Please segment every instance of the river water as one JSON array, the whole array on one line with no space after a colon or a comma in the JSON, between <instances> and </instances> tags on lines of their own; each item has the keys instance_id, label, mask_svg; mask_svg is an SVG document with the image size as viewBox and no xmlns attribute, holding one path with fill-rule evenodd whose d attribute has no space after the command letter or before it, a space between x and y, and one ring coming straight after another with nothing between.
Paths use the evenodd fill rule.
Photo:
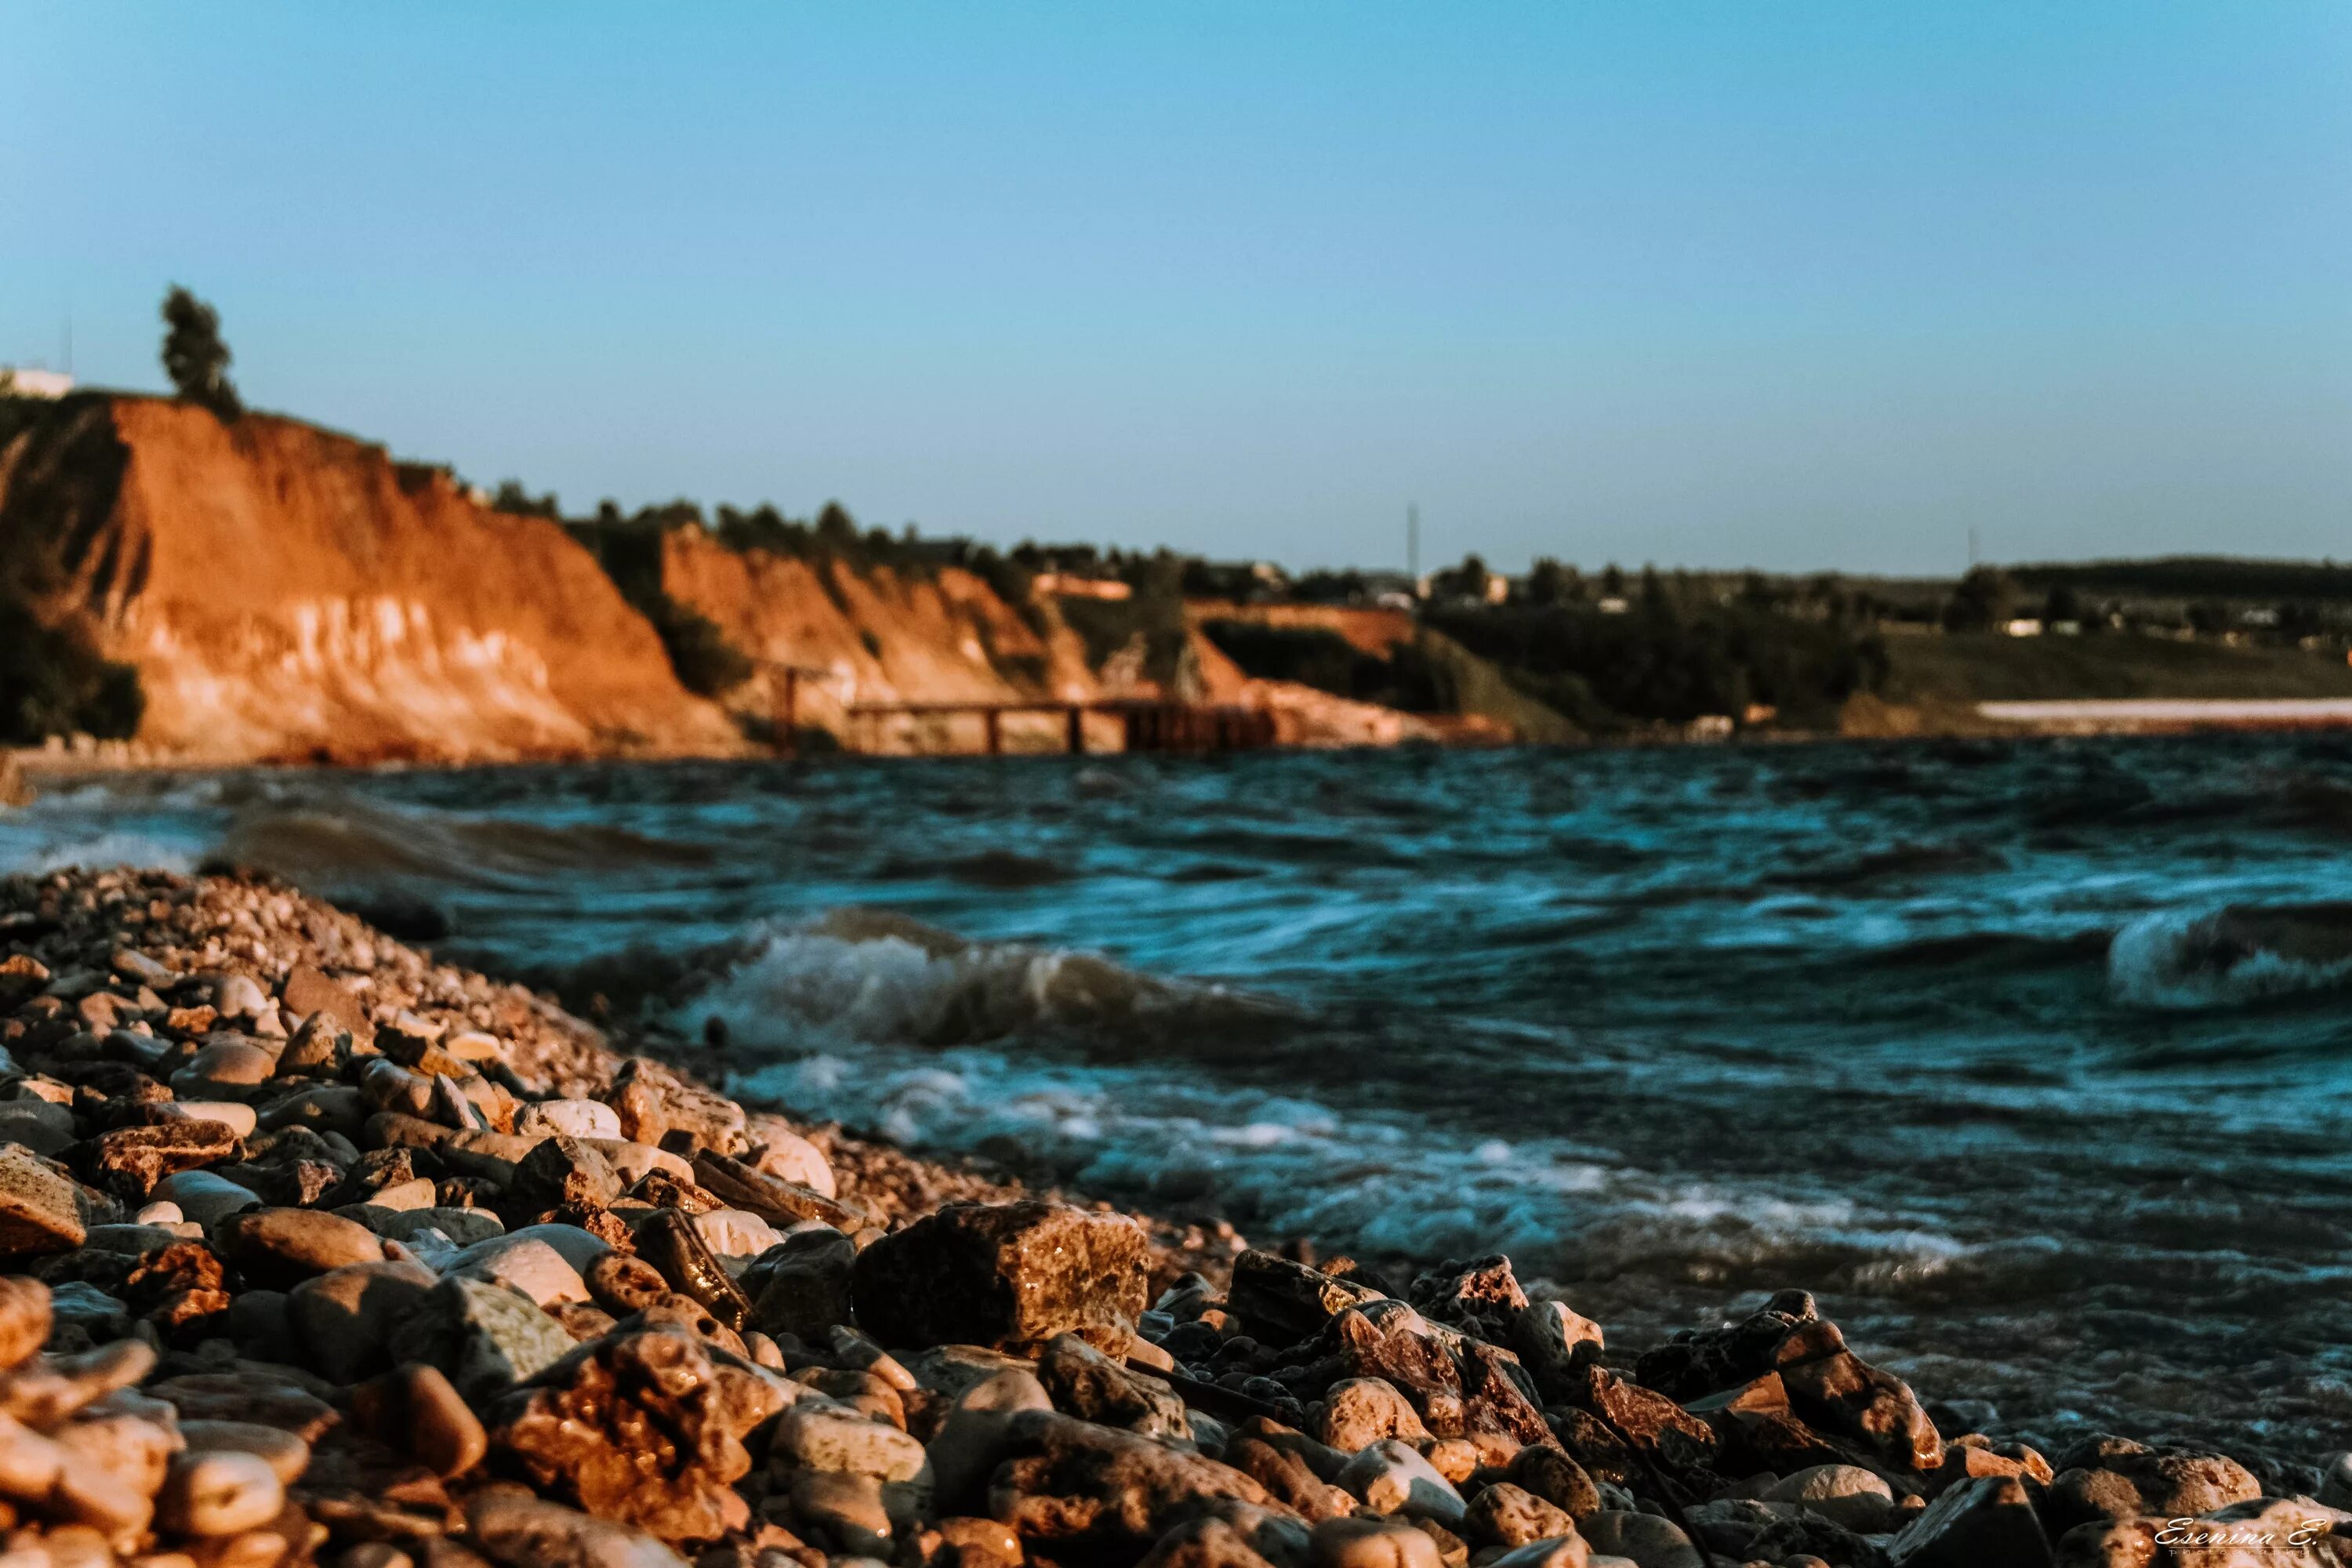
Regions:
<instances>
[{"instance_id":1,"label":"river water","mask_svg":"<svg viewBox=\"0 0 2352 1568\"><path fill-rule=\"evenodd\" d=\"M2352 738L2246 737L1991 744L976 760L107 776L54 782L33 808L0 817L0 866L236 861L363 907L458 961L620 1002L657 983L680 1028L722 1019L741 1093L931 1149L980 1152L1090 1190L1386 1260L1505 1252L1632 1347L1740 1309L1776 1287L1810 1286L1864 1352L1899 1371L1965 1424L2051 1439L2086 1427L2236 1444L2309 1463L2352 1427Z\"/></svg>"}]
</instances>

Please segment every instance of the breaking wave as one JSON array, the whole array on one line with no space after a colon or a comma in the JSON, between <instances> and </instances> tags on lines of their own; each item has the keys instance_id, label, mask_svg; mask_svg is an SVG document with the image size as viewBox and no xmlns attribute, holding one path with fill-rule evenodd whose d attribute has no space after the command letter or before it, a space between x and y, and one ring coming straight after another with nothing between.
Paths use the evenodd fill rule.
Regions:
<instances>
[{"instance_id":1,"label":"breaking wave","mask_svg":"<svg viewBox=\"0 0 2352 1568\"><path fill-rule=\"evenodd\" d=\"M803 925L759 930L724 978L697 999L691 1011L725 1020L730 1038L754 1047L793 1051L847 1041L942 1047L1037 1032L1086 1037L1099 1045L1162 1039L1172 1032L1268 1026L1296 1015L1278 1003L1213 984L1150 977L1094 954L1065 949L971 941L886 910L853 907Z\"/></svg>"},{"instance_id":2,"label":"breaking wave","mask_svg":"<svg viewBox=\"0 0 2352 1568\"><path fill-rule=\"evenodd\" d=\"M2234 907L2205 911L2162 911L2142 917L2122 929L2108 952L2110 990L2119 1001L2145 1008L2190 1010L2279 1000L2341 988L2352 981L2352 902L2270 907Z\"/></svg>"}]
</instances>

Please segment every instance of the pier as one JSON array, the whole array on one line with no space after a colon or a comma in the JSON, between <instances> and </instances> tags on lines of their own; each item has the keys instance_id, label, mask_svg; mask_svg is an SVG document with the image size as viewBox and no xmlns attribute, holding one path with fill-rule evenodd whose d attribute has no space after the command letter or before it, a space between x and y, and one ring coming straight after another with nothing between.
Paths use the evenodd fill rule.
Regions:
<instances>
[{"instance_id":1,"label":"pier","mask_svg":"<svg viewBox=\"0 0 2352 1568\"><path fill-rule=\"evenodd\" d=\"M1003 754L1003 720L1009 715L1058 715L1065 753L1077 756L1089 751L1085 721L1089 714L1107 714L1120 721L1122 750L1129 752L1219 752L1263 749L1276 744L1273 715L1259 708L1139 700L1018 700L850 704L843 710L850 722L844 744L852 752L878 749L885 725L894 719L977 717L981 721L981 752L991 756Z\"/></svg>"}]
</instances>

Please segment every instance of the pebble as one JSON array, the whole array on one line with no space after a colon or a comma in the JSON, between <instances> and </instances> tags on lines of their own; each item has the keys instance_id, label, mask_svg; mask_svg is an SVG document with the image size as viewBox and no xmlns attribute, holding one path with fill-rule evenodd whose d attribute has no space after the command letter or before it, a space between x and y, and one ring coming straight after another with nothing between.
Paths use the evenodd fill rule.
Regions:
<instances>
[{"instance_id":1,"label":"pebble","mask_svg":"<svg viewBox=\"0 0 2352 1568\"><path fill-rule=\"evenodd\" d=\"M259 1455L229 1449L184 1455L173 1466L156 1499L156 1518L165 1528L180 1533L212 1538L235 1535L268 1523L284 1508L285 1488L269 1462Z\"/></svg>"},{"instance_id":2,"label":"pebble","mask_svg":"<svg viewBox=\"0 0 2352 1568\"><path fill-rule=\"evenodd\" d=\"M224 1255L255 1275L288 1283L352 1264L381 1260L385 1257L383 1240L362 1226L322 1211L280 1207L245 1211L231 1215L215 1226L215 1237Z\"/></svg>"},{"instance_id":3,"label":"pebble","mask_svg":"<svg viewBox=\"0 0 2352 1568\"><path fill-rule=\"evenodd\" d=\"M1361 1500L1381 1515L1402 1513L1432 1519L1452 1530L1462 1523L1466 1508L1462 1494L1417 1451L1393 1438L1373 1442L1356 1455L1339 1474L1336 1483Z\"/></svg>"},{"instance_id":4,"label":"pebble","mask_svg":"<svg viewBox=\"0 0 2352 1568\"><path fill-rule=\"evenodd\" d=\"M523 1294L542 1308L567 1302L587 1302L591 1298L580 1271L541 1232L559 1227L531 1226L469 1246L458 1252L442 1273L505 1285Z\"/></svg>"},{"instance_id":5,"label":"pebble","mask_svg":"<svg viewBox=\"0 0 2352 1568\"><path fill-rule=\"evenodd\" d=\"M1709 1568L1704 1556L1679 1527L1655 1515L1635 1511L1600 1510L1580 1523L1580 1531L1591 1552L1628 1558L1641 1568Z\"/></svg>"},{"instance_id":6,"label":"pebble","mask_svg":"<svg viewBox=\"0 0 2352 1568\"><path fill-rule=\"evenodd\" d=\"M609 1107L593 1100L554 1100L526 1104L517 1114L514 1130L520 1134L562 1134L576 1138L622 1139L620 1117Z\"/></svg>"},{"instance_id":7,"label":"pebble","mask_svg":"<svg viewBox=\"0 0 2352 1568\"><path fill-rule=\"evenodd\" d=\"M804 1469L871 1477L888 1481L910 1481L924 1472L929 1459L923 1444L901 1429L836 1406L805 1399L783 1412L771 1438L771 1452Z\"/></svg>"},{"instance_id":8,"label":"pebble","mask_svg":"<svg viewBox=\"0 0 2352 1568\"><path fill-rule=\"evenodd\" d=\"M283 1484L291 1485L307 1468L310 1457L310 1445L296 1434L257 1423L213 1419L189 1419L177 1422L180 1434L189 1453L237 1452L262 1458Z\"/></svg>"},{"instance_id":9,"label":"pebble","mask_svg":"<svg viewBox=\"0 0 2352 1568\"><path fill-rule=\"evenodd\" d=\"M161 1180L153 1190L152 1197L174 1205L185 1218L208 1227L229 1215L261 1205L260 1197L250 1189L205 1170L176 1173Z\"/></svg>"},{"instance_id":10,"label":"pebble","mask_svg":"<svg viewBox=\"0 0 2352 1568\"><path fill-rule=\"evenodd\" d=\"M1312 1568L1444 1568L1437 1545L1429 1535L1400 1521L1351 1517L1326 1520L1313 1526L1308 1538L1308 1561Z\"/></svg>"}]
</instances>

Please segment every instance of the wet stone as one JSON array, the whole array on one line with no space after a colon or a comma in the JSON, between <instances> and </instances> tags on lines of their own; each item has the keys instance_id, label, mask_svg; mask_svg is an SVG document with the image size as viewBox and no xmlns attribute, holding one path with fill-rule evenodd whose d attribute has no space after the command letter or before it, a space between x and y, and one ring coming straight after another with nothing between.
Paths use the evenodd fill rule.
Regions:
<instances>
[{"instance_id":1,"label":"wet stone","mask_svg":"<svg viewBox=\"0 0 2352 1568\"><path fill-rule=\"evenodd\" d=\"M1002 1205L952 1205L877 1241L857 1255L853 1272L853 1296L860 1323L887 1346L917 1346L954 1342L1013 1346L1037 1344L1069 1331L1118 1335L1120 1348L1148 1300L1147 1248L1142 1228L1126 1217L1031 1200Z\"/></svg>"}]
</instances>

